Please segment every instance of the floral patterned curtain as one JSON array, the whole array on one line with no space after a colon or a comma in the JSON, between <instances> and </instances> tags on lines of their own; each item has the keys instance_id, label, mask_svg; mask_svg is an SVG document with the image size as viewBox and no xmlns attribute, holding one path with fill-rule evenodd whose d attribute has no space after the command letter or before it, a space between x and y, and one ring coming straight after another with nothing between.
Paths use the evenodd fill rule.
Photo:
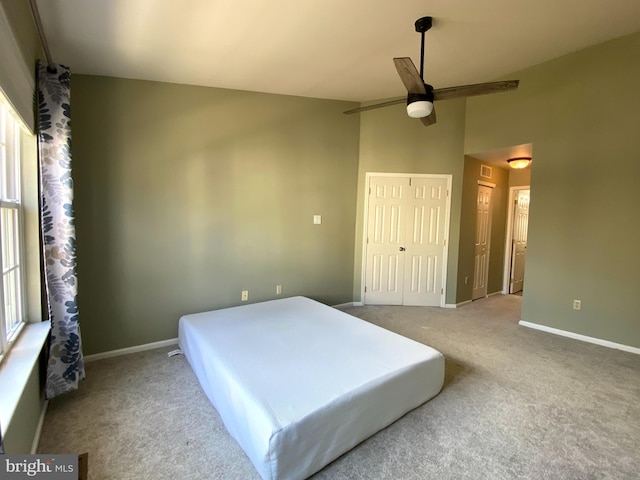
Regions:
<instances>
[{"instance_id":1,"label":"floral patterned curtain","mask_svg":"<svg viewBox=\"0 0 640 480\"><path fill-rule=\"evenodd\" d=\"M71 171L70 69L58 64L53 72L46 64L39 62L37 67L38 87L38 141L40 176L41 214L41 227L46 307L51 325L49 340L49 354L46 378L46 397L50 398L77 389L79 380L84 379L84 365L81 346L80 326L78 321L76 251L73 200L73 185Z\"/></svg>"}]
</instances>

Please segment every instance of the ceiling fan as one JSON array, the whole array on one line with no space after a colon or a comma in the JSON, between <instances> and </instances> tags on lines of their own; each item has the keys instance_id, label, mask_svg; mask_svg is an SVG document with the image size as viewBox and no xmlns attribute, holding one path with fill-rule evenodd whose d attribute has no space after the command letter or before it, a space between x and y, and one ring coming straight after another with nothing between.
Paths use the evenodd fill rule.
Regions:
<instances>
[{"instance_id":1,"label":"ceiling fan","mask_svg":"<svg viewBox=\"0 0 640 480\"><path fill-rule=\"evenodd\" d=\"M400 77L408 92L406 100L408 115L413 118L420 118L425 127L431 125L437 121L433 102L437 100L444 100L456 98L496 93L512 90L518 87L519 81L515 80L492 82L435 89L424 81L424 58L425 32L432 27L432 17L426 16L415 21L415 30L421 34L420 72L418 72L410 57L393 58L394 63ZM399 99L353 109L343 112L347 114L351 114L393 105L404 103L406 99Z\"/></svg>"}]
</instances>

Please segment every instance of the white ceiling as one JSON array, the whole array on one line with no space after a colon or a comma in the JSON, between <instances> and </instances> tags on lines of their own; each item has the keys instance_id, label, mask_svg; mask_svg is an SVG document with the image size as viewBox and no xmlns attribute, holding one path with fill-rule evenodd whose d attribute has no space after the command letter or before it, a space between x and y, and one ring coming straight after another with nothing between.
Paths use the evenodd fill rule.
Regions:
<instances>
[{"instance_id":1,"label":"white ceiling","mask_svg":"<svg viewBox=\"0 0 640 480\"><path fill-rule=\"evenodd\" d=\"M640 31L640 0L246 0L38 0L38 6L54 62L69 65L73 72L341 100L363 101L402 96L405 91L392 62L393 57L410 56L418 66L420 50L420 36L414 29L415 19L427 15L434 16L434 26L426 35L425 80L436 88L487 81L606 40Z\"/></svg>"}]
</instances>

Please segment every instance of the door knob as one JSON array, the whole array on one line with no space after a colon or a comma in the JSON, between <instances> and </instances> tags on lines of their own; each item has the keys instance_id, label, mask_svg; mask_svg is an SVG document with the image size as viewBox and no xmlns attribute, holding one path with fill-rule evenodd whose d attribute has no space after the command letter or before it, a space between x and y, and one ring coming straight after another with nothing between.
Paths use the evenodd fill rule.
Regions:
<instances>
[{"instance_id":1,"label":"door knob","mask_svg":"<svg viewBox=\"0 0 640 480\"><path fill-rule=\"evenodd\" d=\"M399 251L405 251L406 250L405 247L399 247Z\"/></svg>"}]
</instances>

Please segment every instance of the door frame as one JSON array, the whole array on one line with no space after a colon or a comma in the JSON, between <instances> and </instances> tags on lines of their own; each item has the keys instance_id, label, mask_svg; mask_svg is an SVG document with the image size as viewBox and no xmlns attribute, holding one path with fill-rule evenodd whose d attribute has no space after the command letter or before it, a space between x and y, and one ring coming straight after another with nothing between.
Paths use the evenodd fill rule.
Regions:
<instances>
[{"instance_id":1,"label":"door frame","mask_svg":"<svg viewBox=\"0 0 640 480\"><path fill-rule=\"evenodd\" d=\"M380 172L365 172L364 205L361 269L361 284L360 293L363 305L365 305L365 291L368 225L370 180L374 177L394 177L443 179L447 179L447 196L444 222L445 222L443 259L442 278L442 293L440 297L440 307L445 308L446 304L448 258L450 220L450 216L452 192L452 179L453 175L447 174L388 173Z\"/></svg>"},{"instance_id":2,"label":"door frame","mask_svg":"<svg viewBox=\"0 0 640 480\"><path fill-rule=\"evenodd\" d=\"M506 235L505 242L505 251L504 266L502 294L506 295L509 294L510 277L510 273L512 258L512 247L513 225L514 206L515 196L515 192L519 190L527 190L531 191L530 185L523 185L519 186L515 186L509 187L509 195L507 213Z\"/></svg>"}]
</instances>

